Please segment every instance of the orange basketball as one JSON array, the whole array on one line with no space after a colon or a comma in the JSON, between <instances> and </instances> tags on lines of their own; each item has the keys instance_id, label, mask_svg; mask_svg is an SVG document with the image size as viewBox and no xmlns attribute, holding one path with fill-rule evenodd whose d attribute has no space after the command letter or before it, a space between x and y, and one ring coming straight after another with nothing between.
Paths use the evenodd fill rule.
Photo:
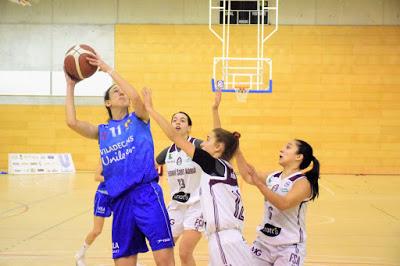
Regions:
<instances>
[{"instance_id":1,"label":"orange basketball","mask_svg":"<svg viewBox=\"0 0 400 266\"><path fill-rule=\"evenodd\" d=\"M64 60L64 66L66 71L73 79L78 80L82 80L91 76L97 71L97 67L90 64L89 63L86 58L90 55L94 55L95 52L94 49L87 45L83 44L78 44L80 45L75 45L69 49L66 53Z\"/></svg>"}]
</instances>

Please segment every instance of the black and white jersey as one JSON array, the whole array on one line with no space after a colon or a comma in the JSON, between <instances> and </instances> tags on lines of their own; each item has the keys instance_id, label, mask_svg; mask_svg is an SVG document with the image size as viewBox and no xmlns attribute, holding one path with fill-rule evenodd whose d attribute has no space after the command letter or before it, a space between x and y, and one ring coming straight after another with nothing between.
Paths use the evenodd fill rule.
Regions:
<instances>
[{"instance_id":1,"label":"black and white jersey","mask_svg":"<svg viewBox=\"0 0 400 266\"><path fill-rule=\"evenodd\" d=\"M309 199L292 208L284 210L280 210L266 200L264 206L264 216L262 224L257 227L258 239L263 242L267 243L274 246L298 243L304 242L306 237L306 230L305 223L307 203ZM272 191L282 196L286 195L292 188L295 182L303 178L306 178L303 173L299 172L293 174L285 178L281 178L281 172L274 172L267 177L266 184Z\"/></svg>"},{"instance_id":2,"label":"black and white jersey","mask_svg":"<svg viewBox=\"0 0 400 266\"><path fill-rule=\"evenodd\" d=\"M193 162L191 158L183 151L174 144L173 144L157 156L156 160L158 164L166 164L168 181L171 193L172 200L179 204L190 204L199 201L199 197L200 179L202 171L198 164ZM187 140L196 146L200 145L201 141L190 136Z\"/></svg>"},{"instance_id":3,"label":"black and white jersey","mask_svg":"<svg viewBox=\"0 0 400 266\"><path fill-rule=\"evenodd\" d=\"M217 159L213 157L208 153L202 149L196 148L194 154L193 161L200 165L203 171L200 183L200 200L204 219L206 226L206 231L208 235L224 230L235 229L242 231L244 220L244 210L236 175L231 165L226 161L221 159Z\"/></svg>"}]
</instances>

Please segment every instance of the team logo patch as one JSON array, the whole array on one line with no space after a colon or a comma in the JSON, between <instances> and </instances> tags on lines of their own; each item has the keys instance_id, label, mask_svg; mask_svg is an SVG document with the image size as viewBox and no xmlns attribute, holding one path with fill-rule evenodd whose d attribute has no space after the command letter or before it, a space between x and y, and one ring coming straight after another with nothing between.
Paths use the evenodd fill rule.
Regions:
<instances>
[{"instance_id":1,"label":"team logo patch","mask_svg":"<svg viewBox=\"0 0 400 266\"><path fill-rule=\"evenodd\" d=\"M107 138L107 132L103 131L102 133L101 131L100 138L102 140L106 140Z\"/></svg>"},{"instance_id":2,"label":"team logo patch","mask_svg":"<svg viewBox=\"0 0 400 266\"><path fill-rule=\"evenodd\" d=\"M270 189L274 192L276 192L278 190L279 184L276 184Z\"/></svg>"},{"instance_id":3,"label":"team logo patch","mask_svg":"<svg viewBox=\"0 0 400 266\"><path fill-rule=\"evenodd\" d=\"M274 237L279 235L281 231L281 228L275 226L268 223L267 222L264 226L264 228L260 230L263 234L268 235L266 236Z\"/></svg>"},{"instance_id":4,"label":"team logo patch","mask_svg":"<svg viewBox=\"0 0 400 266\"><path fill-rule=\"evenodd\" d=\"M190 193L185 193L182 191L180 192L179 192L173 195L172 199L182 203L184 203L188 201L190 197Z\"/></svg>"},{"instance_id":5,"label":"team logo patch","mask_svg":"<svg viewBox=\"0 0 400 266\"><path fill-rule=\"evenodd\" d=\"M181 165L182 163L182 158L180 157L179 156L176 162L177 165Z\"/></svg>"},{"instance_id":6,"label":"team logo patch","mask_svg":"<svg viewBox=\"0 0 400 266\"><path fill-rule=\"evenodd\" d=\"M129 128L129 124L132 122L131 119L128 119L125 123L124 125L126 129Z\"/></svg>"}]
</instances>

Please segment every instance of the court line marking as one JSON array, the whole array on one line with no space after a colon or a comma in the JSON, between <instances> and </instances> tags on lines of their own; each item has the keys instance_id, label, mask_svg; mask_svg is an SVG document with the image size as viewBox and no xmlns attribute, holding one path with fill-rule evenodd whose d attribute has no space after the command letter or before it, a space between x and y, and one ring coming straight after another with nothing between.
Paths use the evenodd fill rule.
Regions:
<instances>
[{"instance_id":1,"label":"court line marking","mask_svg":"<svg viewBox=\"0 0 400 266\"><path fill-rule=\"evenodd\" d=\"M336 196L335 192L326 185L323 185L321 181L320 183L318 184L330 194L334 197Z\"/></svg>"},{"instance_id":2,"label":"court line marking","mask_svg":"<svg viewBox=\"0 0 400 266\"><path fill-rule=\"evenodd\" d=\"M58 223L48 227L28 237L18 241L13 245L0 249L0 253L4 253L3 252L16 247L23 243L28 241L38 236L55 228L72 220L91 211L92 208L90 208L86 210L70 217Z\"/></svg>"},{"instance_id":3,"label":"court line marking","mask_svg":"<svg viewBox=\"0 0 400 266\"><path fill-rule=\"evenodd\" d=\"M373 204L370 204L373 208L392 218L397 221L399 221L399 218L395 217L397 216L392 215L384 210L378 207Z\"/></svg>"},{"instance_id":4,"label":"court line marking","mask_svg":"<svg viewBox=\"0 0 400 266\"><path fill-rule=\"evenodd\" d=\"M314 224L329 224L334 223L336 222L335 218L331 216L321 215L310 214L309 216L312 217L319 217L326 218L326 221L322 221L318 222L319 221L313 222L310 223Z\"/></svg>"},{"instance_id":5,"label":"court line marking","mask_svg":"<svg viewBox=\"0 0 400 266\"><path fill-rule=\"evenodd\" d=\"M29 205L22 202L14 201L9 201L14 203L18 205L20 205L19 206L9 209L6 210L0 213L0 219L3 219L20 215L28 211L29 209ZM9 215L5 215L5 214L19 209L23 209L18 213L16 213Z\"/></svg>"},{"instance_id":6,"label":"court line marking","mask_svg":"<svg viewBox=\"0 0 400 266\"><path fill-rule=\"evenodd\" d=\"M24 202L12 201L10 199L10 202L13 202L20 205L20 206L13 207L0 212L0 218L6 218L22 214L29 210L29 208L38 203L45 201L47 201L52 198L55 198L68 193L68 191L60 193L59 193L45 198L32 201L25 203ZM5 216L4 214L14 210L16 210L20 208L24 208L25 210L20 213L8 216Z\"/></svg>"}]
</instances>

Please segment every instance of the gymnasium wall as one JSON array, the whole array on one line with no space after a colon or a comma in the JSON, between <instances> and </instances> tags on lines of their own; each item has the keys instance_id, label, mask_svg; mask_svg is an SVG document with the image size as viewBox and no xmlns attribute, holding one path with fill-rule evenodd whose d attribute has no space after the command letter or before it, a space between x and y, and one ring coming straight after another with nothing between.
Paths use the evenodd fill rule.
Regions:
<instances>
[{"instance_id":1,"label":"gymnasium wall","mask_svg":"<svg viewBox=\"0 0 400 266\"><path fill-rule=\"evenodd\" d=\"M4 0L0 2L0 23L5 24L120 24L124 23L143 24L208 24L208 0L154 0L148 1L128 0L31 0L33 6L23 8ZM279 0L280 10L280 24L313 25L400 25L399 11L400 5L399 0ZM274 6L277 0L269 0L270 6ZM216 6L220 0L213 0Z\"/></svg>"},{"instance_id":2,"label":"gymnasium wall","mask_svg":"<svg viewBox=\"0 0 400 266\"><path fill-rule=\"evenodd\" d=\"M282 26L266 46L266 56L273 58L274 92L268 95L250 95L246 104L237 103L234 95L224 94L221 112L223 126L242 133L241 146L250 161L260 168L273 170L278 167L277 163L279 150L289 139L299 138L309 141L314 147L316 156L320 159L323 173L375 173L400 174L400 122L398 118L400 114L400 27L375 26ZM174 112L181 110L187 111L192 117L194 124L192 134L197 137L205 138L211 126L211 111L209 107L213 99L210 89L212 58L220 53L220 45L204 25L117 25L115 29L115 63L117 70L138 88L149 85L153 90L155 105L161 113L168 117ZM85 140L67 128L64 121L63 105L0 105L0 124L2 137L0 141L0 168L6 168L7 152L72 152L78 170L91 170L96 166L98 152L96 141ZM243 26L232 31L232 52L237 55L250 56L255 52L252 43L255 32L253 27ZM78 106L78 115L81 119L99 123L107 118L100 101L98 106ZM152 124L156 150L160 150L169 143L157 126Z\"/></svg>"}]
</instances>

